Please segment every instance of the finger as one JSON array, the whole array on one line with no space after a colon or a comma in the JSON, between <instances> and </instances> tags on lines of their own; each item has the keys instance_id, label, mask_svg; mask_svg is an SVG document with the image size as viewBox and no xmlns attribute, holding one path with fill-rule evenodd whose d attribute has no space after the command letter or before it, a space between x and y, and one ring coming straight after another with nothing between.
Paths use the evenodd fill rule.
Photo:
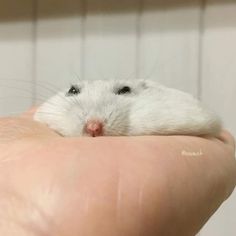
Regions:
<instances>
[{"instance_id":1,"label":"finger","mask_svg":"<svg viewBox=\"0 0 236 236\"><path fill-rule=\"evenodd\" d=\"M37 110L38 107L35 106L31 108L27 111L21 114L20 117L32 119L34 115Z\"/></svg>"},{"instance_id":2,"label":"finger","mask_svg":"<svg viewBox=\"0 0 236 236\"><path fill-rule=\"evenodd\" d=\"M230 145L235 151L235 139L232 134L228 131L227 130L223 130L220 134L220 136L218 138L223 142L226 144Z\"/></svg>"},{"instance_id":3,"label":"finger","mask_svg":"<svg viewBox=\"0 0 236 236\"><path fill-rule=\"evenodd\" d=\"M60 135L45 125L35 121L31 119L33 118L16 117L12 117L10 118L1 118L0 121L0 144L7 143L26 138L43 138L56 137L60 137Z\"/></svg>"}]
</instances>

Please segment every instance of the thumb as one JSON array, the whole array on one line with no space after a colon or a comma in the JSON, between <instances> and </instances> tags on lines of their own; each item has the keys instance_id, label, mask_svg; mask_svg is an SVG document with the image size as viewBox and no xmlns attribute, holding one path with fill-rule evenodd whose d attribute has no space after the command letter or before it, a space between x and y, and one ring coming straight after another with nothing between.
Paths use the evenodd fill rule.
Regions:
<instances>
[{"instance_id":1,"label":"thumb","mask_svg":"<svg viewBox=\"0 0 236 236\"><path fill-rule=\"evenodd\" d=\"M33 119L33 117L38 108L38 107L35 106L31 108L27 111L21 114L20 117L25 118Z\"/></svg>"},{"instance_id":2,"label":"thumb","mask_svg":"<svg viewBox=\"0 0 236 236\"><path fill-rule=\"evenodd\" d=\"M0 144L15 141L20 139L31 138L45 138L56 137L60 137L60 135L55 132L45 125L40 123L33 120L33 116L37 108L33 108L28 111L24 113L17 117L10 117L0 118Z\"/></svg>"}]
</instances>

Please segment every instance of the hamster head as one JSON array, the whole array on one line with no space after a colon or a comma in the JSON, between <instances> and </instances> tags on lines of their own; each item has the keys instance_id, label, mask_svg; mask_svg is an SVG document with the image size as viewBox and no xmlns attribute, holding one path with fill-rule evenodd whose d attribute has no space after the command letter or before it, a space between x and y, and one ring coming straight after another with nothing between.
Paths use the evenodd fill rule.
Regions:
<instances>
[{"instance_id":1,"label":"hamster head","mask_svg":"<svg viewBox=\"0 0 236 236\"><path fill-rule=\"evenodd\" d=\"M44 103L37 111L35 115L35 120L39 121L48 125L48 126L64 136L104 136L129 135L130 109L137 96L148 88L147 82L139 80L137 81L114 81L96 80L94 81L81 81L78 83L57 94Z\"/></svg>"}]
</instances>

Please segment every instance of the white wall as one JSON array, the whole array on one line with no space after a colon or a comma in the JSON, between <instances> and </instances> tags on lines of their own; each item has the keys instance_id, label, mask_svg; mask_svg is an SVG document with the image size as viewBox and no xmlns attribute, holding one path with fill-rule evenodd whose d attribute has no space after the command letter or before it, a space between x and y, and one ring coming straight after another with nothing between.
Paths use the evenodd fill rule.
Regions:
<instances>
[{"instance_id":1,"label":"white wall","mask_svg":"<svg viewBox=\"0 0 236 236\"><path fill-rule=\"evenodd\" d=\"M236 135L236 113L234 106L236 99L236 29L236 1L232 0L100 0L10 0L1 0L0 6L0 114L4 115L24 110L36 101L40 102L50 95L58 88L68 85L78 77L87 79L106 78L114 77L119 78L135 78L139 77L156 79L163 83L189 92L197 96L205 103L220 114L224 121L226 127ZM236 236L236 194L234 194L212 218L202 231L200 236Z\"/></svg>"},{"instance_id":2,"label":"white wall","mask_svg":"<svg viewBox=\"0 0 236 236\"><path fill-rule=\"evenodd\" d=\"M235 104L236 100L236 1L222 1L210 0L206 6L204 17L204 29L202 41L202 55L201 60L202 64L201 77L201 97L204 102L210 106L220 114L227 128L232 131L236 138L236 108ZM214 216L202 232L201 235L206 236L236 236L236 190L228 201L223 204L221 208ZM225 4L215 4L218 2L221 2Z\"/></svg>"}]
</instances>

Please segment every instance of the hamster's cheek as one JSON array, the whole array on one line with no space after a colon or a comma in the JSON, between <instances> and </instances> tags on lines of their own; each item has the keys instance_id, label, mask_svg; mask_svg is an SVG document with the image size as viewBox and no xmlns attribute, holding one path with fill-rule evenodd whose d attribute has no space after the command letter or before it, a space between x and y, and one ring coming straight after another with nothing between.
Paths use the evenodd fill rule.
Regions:
<instances>
[{"instance_id":1,"label":"hamster's cheek","mask_svg":"<svg viewBox=\"0 0 236 236\"><path fill-rule=\"evenodd\" d=\"M78 137L83 136L82 128L81 130L79 127L69 126L68 125L66 126L62 126L64 125L56 126L54 124L52 128L63 136L68 137Z\"/></svg>"},{"instance_id":2,"label":"hamster's cheek","mask_svg":"<svg viewBox=\"0 0 236 236\"><path fill-rule=\"evenodd\" d=\"M128 112L119 112L119 110L118 110L111 115L105 124L104 129L104 136L124 136L128 135L129 131L130 122L129 121L129 116Z\"/></svg>"},{"instance_id":3,"label":"hamster's cheek","mask_svg":"<svg viewBox=\"0 0 236 236\"><path fill-rule=\"evenodd\" d=\"M43 123L47 124L50 128L54 130L63 136L81 136L82 134L83 129L83 125L80 120L75 117L65 113L66 114L60 114L62 115L53 118L49 117L45 117L44 116L42 124Z\"/></svg>"},{"instance_id":4,"label":"hamster's cheek","mask_svg":"<svg viewBox=\"0 0 236 236\"><path fill-rule=\"evenodd\" d=\"M84 124L84 123L77 119L71 119L71 117L65 117L65 119L59 124L58 129L60 129L60 131L64 136L68 136L73 137L83 136Z\"/></svg>"}]
</instances>

